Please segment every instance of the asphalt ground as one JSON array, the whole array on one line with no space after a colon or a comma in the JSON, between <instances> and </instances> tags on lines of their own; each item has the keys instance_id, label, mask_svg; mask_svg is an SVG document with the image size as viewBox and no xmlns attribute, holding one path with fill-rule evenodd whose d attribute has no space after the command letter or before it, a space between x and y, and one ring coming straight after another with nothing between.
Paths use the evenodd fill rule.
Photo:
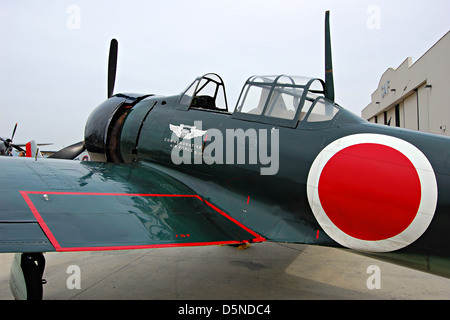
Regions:
<instances>
[{"instance_id":1,"label":"asphalt ground","mask_svg":"<svg viewBox=\"0 0 450 320\"><path fill-rule=\"evenodd\" d=\"M396 300L450 300L450 279L444 278L377 260L340 249L295 244L261 243L252 245L243 251L231 246L216 246L115 251L87 252L45 253L46 265L44 277L48 282L44 286L44 299L49 300L242 300ZM9 273L13 254L0 254L0 299L7 300L13 299L9 286Z\"/></svg>"}]
</instances>

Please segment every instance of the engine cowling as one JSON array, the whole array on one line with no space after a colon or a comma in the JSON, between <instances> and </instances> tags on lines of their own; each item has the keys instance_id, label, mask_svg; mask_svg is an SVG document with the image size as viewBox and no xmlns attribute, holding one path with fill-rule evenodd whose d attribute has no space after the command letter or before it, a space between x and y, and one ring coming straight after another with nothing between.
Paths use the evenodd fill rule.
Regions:
<instances>
[{"instance_id":1,"label":"engine cowling","mask_svg":"<svg viewBox=\"0 0 450 320\"><path fill-rule=\"evenodd\" d=\"M118 94L101 103L90 115L85 126L85 146L89 153L92 160L96 161L105 162L109 161L114 162L123 162L120 155L119 144L120 134L124 120L133 106L138 102L149 95L123 94Z\"/></svg>"}]
</instances>

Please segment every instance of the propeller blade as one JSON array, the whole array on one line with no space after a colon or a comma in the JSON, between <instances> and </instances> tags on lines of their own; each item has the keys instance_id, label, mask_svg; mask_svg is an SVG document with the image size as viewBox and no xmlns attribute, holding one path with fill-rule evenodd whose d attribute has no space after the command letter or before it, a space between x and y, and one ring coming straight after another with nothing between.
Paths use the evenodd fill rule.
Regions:
<instances>
[{"instance_id":1,"label":"propeller blade","mask_svg":"<svg viewBox=\"0 0 450 320\"><path fill-rule=\"evenodd\" d=\"M14 128L13 131L11 138L11 140L12 142L17 128L17 126L18 124L16 123Z\"/></svg>"},{"instance_id":2,"label":"propeller blade","mask_svg":"<svg viewBox=\"0 0 450 320\"><path fill-rule=\"evenodd\" d=\"M110 44L110 48L108 66L108 88L107 97L110 98L113 94L115 82L117 64L118 50L118 43L116 39L112 39Z\"/></svg>"},{"instance_id":3,"label":"propeller blade","mask_svg":"<svg viewBox=\"0 0 450 320\"><path fill-rule=\"evenodd\" d=\"M325 23L325 97L332 101L335 101L334 82L333 75L332 58L331 41L330 28L330 24L329 20L330 12L326 10Z\"/></svg>"},{"instance_id":4,"label":"propeller blade","mask_svg":"<svg viewBox=\"0 0 450 320\"><path fill-rule=\"evenodd\" d=\"M23 151L24 152L26 151L18 145L12 144L10 145L15 148L17 150L21 152Z\"/></svg>"},{"instance_id":5,"label":"propeller blade","mask_svg":"<svg viewBox=\"0 0 450 320\"><path fill-rule=\"evenodd\" d=\"M85 150L86 150L83 140L79 142L69 146L62 149L47 158L62 159L72 160L75 158Z\"/></svg>"},{"instance_id":6,"label":"propeller blade","mask_svg":"<svg viewBox=\"0 0 450 320\"><path fill-rule=\"evenodd\" d=\"M2 152L4 153L8 155L9 155L13 147L19 150L19 152L21 148L20 147L18 148L12 143L17 127L18 124L16 123L14 127L12 135L10 140L7 138L6 140L0 137L0 140L3 142L6 149Z\"/></svg>"}]
</instances>

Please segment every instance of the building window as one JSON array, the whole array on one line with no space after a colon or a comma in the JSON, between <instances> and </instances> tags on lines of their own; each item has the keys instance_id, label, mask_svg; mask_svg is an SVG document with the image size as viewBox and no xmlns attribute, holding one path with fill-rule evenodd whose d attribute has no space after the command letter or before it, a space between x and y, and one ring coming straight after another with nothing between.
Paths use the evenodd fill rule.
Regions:
<instances>
[{"instance_id":1,"label":"building window","mask_svg":"<svg viewBox=\"0 0 450 320\"><path fill-rule=\"evenodd\" d=\"M400 127L400 108L398 103L395 107L395 125L396 127Z\"/></svg>"}]
</instances>

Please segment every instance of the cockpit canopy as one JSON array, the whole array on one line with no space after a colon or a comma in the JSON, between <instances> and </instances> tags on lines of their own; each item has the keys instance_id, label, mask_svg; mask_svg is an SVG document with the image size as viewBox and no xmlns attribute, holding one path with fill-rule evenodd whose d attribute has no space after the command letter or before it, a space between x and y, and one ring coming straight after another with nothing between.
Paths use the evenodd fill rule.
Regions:
<instances>
[{"instance_id":1,"label":"cockpit canopy","mask_svg":"<svg viewBox=\"0 0 450 320\"><path fill-rule=\"evenodd\" d=\"M296 127L300 120L304 123L325 122L333 119L341 108L324 97L325 84L321 79L282 75L276 76L252 76L246 82L242 90L232 117L239 119L292 127ZM184 107L208 111L229 113L224 83L218 74L210 73L196 79L182 94L180 105Z\"/></svg>"},{"instance_id":2,"label":"cockpit canopy","mask_svg":"<svg viewBox=\"0 0 450 320\"><path fill-rule=\"evenodd\" d=\"M198 78L187 88L183 95L181 101L181 105L188 105L192 108L197 108L215 111L228 111L228 107L223 80L216 74L210 73Z\"/></svg>"},{"instance_id":3,"label":"cockpit canopy","mask_svg":"<svg viewBox=\"0 0 450 320\"><path fill-rule=\"evenodd\" d=\"M283 75L278 76L253 76L246 81L234 112L234 117L249 119L249 116L259 116L271 122L269 118L273 118L277 122L295 122L299 121L318 122L331 120L337 113L340 110L338 106L324 98L325 83L319 79L299 77Z\"/></svg>"}]
</instances>

